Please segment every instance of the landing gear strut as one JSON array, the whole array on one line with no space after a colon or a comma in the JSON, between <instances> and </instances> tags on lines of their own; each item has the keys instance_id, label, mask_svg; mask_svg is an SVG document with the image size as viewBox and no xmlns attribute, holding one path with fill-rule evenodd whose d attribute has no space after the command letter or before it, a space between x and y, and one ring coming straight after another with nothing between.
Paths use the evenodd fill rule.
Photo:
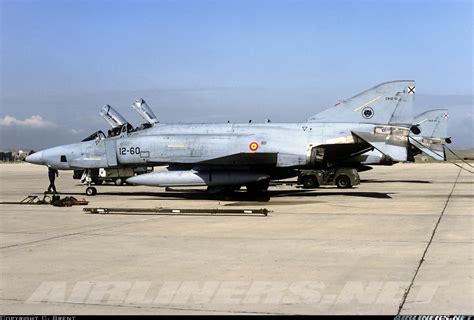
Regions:
<instances>
[{"instance_id":1,"label":"landing gear strut","mask_svg":"<svg viewBox=\"0 0 474 320\"><path fill-rule=\"evenodd\" d=\"M95 187L91 187L92 179L90 170L85 170L81 178L81 181L82 183L87 185L87 187L85 191L86 195L90 196L94 196L97 194L97 190Z\"/></svg>"}]
</instances>

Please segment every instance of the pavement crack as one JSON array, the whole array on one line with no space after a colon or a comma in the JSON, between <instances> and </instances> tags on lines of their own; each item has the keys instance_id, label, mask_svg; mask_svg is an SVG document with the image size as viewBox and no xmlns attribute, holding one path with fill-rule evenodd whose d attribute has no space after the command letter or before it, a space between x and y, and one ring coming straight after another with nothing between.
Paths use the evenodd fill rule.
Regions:
<instances>
[{"instance_id":1,"label":"pavement crack","mask_svg":"<svg viewBox=\"0 0 474 320\"><path fill-rule=\"evenodd\" d=\"M101 303L79 302L58 301L50 302L46 302L43 301L39 302L34 302L35 304L39 303L49 305L67 305L90 306L115 307L124 308L147 309L158 309L167 310L197 312L212 312L216 313L237 314L245 314L256 315L260 314L267 315L291 315L292 313L271 312L259 311L233 310L221 310L214 308L201 308L181 306L163 305L150 305L146 304L144 305L132 304L110 303ZM0 298L0 301L7 301L18 302L23 303L27 302L21 299L13 298Z\"/></svg>"},{"instance_id":2,"label":"pavement crack","mask_svg":"<svg viewBox=\"0 0 474 320\"><path fill-rule=\"evenodd\" d=\"M13 244L1 247L0 246L0 250L12 248L16 247L20 247L33 244L40 243L46 241L58 239L84 234L91 232L101 231L107 229L118 227L121 227L127 225L143 222L141 219L140 221L136 221L119 224L97 228L89 230L84 230L76 232L55 236L43 239L40 239L32 241L21 243Z\"/></svg>"},{"instance_id":3,"label":"pavement crack","mask_svg":"<svg viewBox=\"0 0 474 320\"><path fill-rule=\"evenodd\" d=\"M406 289L401 302L398 309L397 315L400 315L405 303L408 296L424 261L425 261L425 257L430 246L433 240L439 225L446 209L454 191L462 170L460 169L450 192L443 208L440 214L433 230L430 238L419 262L417 268L411 281L407 289Z\"/></svg>"}]
</instances>

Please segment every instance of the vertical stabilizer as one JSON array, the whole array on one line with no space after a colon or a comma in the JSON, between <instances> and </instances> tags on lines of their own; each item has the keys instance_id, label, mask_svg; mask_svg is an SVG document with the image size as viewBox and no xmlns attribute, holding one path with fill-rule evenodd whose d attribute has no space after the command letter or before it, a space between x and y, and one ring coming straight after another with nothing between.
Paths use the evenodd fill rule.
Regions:
<instances>
[{"instance_id":1,"label":"vertical stabilizer","mask_svg":"<svg viewBox=\"0 0 474 320\"><path fill-rule=\"evenodd\" d=\"M415 117L414 125L415 125L422 131L418 135L411 133L409 142L417 149L423 152L430 157L436 160L446 160L446 156L444 150L444 145L450 142L447 131L449 113L447 109L438 109L425 112Z\"/></svg>"},{"instance_id":2,"label":"vertical stabilizer","mask_svg":"<svg viewBox=\"0 0 474 320\"><path fill-rule=\"evenodd\" d=\"M415 84L414 80L398 80L380 84L346 100L338 102L335 106L329 108L309 118L307 122L350 122L363 123L386 124L398 125L397 124L411 125L413 121L413 115L412 111L414 106Z\"/></svg>"},{"instance_id":3,"label":"vertical stabilizer","mask_svg":"<svg viewBox=\"0 0 474 320\"><path fill-rule=\"evenodd\" d=\"M421 131L420 136L427 138L438 138L443 139L448 137L448 122L449 114L447 109L437 109L433 110L430 110L416 116L413 124L418 126Z\"/></svg>"}]
</instances>

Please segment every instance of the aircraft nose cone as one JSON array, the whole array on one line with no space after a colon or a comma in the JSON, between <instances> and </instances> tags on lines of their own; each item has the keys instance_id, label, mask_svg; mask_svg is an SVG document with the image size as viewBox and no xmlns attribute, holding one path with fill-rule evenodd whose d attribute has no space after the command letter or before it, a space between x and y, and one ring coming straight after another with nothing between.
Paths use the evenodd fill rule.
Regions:
<instances>
[{"instance_id":1,"label":"aircraft nose cone","mask_svg":"<svg viewBox=\"0 0 474 320\"><path fill-rule=\"evenodd\" d=\"M44 164L42 151L40 151L35 153L34 153L26 157L25 161L34 164L40 164L38 165Z\"/></svg>"}]
</instances>

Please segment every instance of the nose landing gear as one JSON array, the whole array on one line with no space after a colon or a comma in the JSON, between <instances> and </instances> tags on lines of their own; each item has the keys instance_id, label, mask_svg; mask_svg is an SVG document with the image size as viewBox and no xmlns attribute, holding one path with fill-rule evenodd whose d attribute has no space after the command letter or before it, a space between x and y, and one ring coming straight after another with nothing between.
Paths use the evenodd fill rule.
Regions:
<instances>
[{"instance_id":1,"label":"nose landing gear","mask_svg":"<svg viewBox=\"0 0 474 320\"><path fill-rule=\"evenodd\" d=\"M90 170L85 170L82 177L81 176L81 181L82 183L87 185L87 187L85 191L85 194L88 196L94 196L97 194L97 190L96 188L91 186L92 180L91 174Z\"/></svg>"},{"instance_id":2,"label":"nose landing gear","mask_svg":"<svg viewBox=\"0 0 474 320\"><path fill-rule=\"evenodd\" d=\"M97 189L94 187L87 187L85 193L87 194L85 195L91 196L95 196L97 193Z\"/></svg>"}]
</instances>

